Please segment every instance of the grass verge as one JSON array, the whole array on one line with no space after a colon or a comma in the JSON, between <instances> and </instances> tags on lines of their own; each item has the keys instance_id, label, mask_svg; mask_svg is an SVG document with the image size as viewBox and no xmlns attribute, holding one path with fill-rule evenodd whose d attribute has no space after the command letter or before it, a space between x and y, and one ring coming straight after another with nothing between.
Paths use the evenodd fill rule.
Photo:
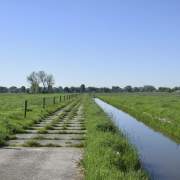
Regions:
<instances>
[{"instance_id":1,"label":"grass verge","mask_svg":"<svg viewBox=\"0 0 180 180\"><path fill-rule=\"evenodd\" d=\"M83 163L85 168L85 179L88 180L148 180L148 175L141 167L140 161L139 161L137 153L133 146L130 145L127 140L119 131L113 124L103 111L95 104L96 103L87 96L84 100L85 122L86 120L87 134L85 152Z\"/></svg>"}]
</instances>

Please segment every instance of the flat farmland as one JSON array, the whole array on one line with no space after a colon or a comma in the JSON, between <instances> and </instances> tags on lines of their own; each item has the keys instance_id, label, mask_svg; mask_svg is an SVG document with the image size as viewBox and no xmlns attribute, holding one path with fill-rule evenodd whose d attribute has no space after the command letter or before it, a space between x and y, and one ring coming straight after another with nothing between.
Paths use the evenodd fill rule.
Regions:
<instances>
[{"instance_id":1,"label":"flat farmland","mask_svg":"<svg viewBox=\"0 0 180 180\"><path fill-rule=\"evenodd\" d=\"M39 94L35 95L25 94L0 94L0 145L4 144L6 140L8 140L12 134L17 133L21 133L25 130L24 129L28 127L42 118L52 112L64 105L68 101L64 101L64 95L58 94ZM26 118L24 117L25 101L26 99L27 101L27 114ZM43 98L45 98L45 108L43 108ZM61 100L60 98L61 95Z\"/></svg>"},{"instance_id":2,"label":"flat farmland","mask_svg":"<svg viewBox=\"0 0 180 180\"><path fill-rule=\"evenodd\" d=\"M180 142L180 96L176 94L164 93L130 93L121 93L117 94L113 93L115 94L102 94L98 96L100 98L110 104L126 112L135 117L140 121L144 122L147 125L151 127L155 130L159 131L177 142Z\"/></svg>"},{"instance_id":3,"label":"flat farmland","mask_svg":"<svg viewBox=\"0 0 180 180\"><path fill-rule=\"evenodd\" d=\"M145 180L149 179L148 174L141 165L137 150L129 143L127 139L113 123L111 120L95 102L93 98L85 94L69 99L67 94L36 94L32 95L24 94L0 94L0 128L1 144L2 148L0 148L1 153L0 172L2 180L19 179L24 179L28 180L33 179L59 179L60 176L63 179L85 179L89 180L100 179L108 180L123 179ZM25 100L27 100L27 116L24 117ZM45 98L45 108L43 108L43 98Z\"/></svg>"}]
</instances>

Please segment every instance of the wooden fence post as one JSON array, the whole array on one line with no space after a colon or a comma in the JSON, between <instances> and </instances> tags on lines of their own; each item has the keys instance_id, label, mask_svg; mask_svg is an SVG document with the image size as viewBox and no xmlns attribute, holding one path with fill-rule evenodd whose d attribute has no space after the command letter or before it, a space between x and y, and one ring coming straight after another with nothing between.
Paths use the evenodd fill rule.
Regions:
<instances>
[{"instance_id":1,"label":"wooden fence post","mask_svg":"<svg viewBox=\"0 0 180 180\"><path fill-rule=\"evenodd\" d=\"M24 114L24 118L26 118L27 114L27 107L28 101L26 99L25 101Z\"/></svg>"},{"instance_id":2,"label":"wooden fence post","mask_svg":"<svg viewBox=\"0 0 180 180\"><path fill-rule=\"evenodd\" d=\"M56 102L56 98L54 96L53 101L54 105Z\"/></svg>"},{"instance_id":3,"label":"wooden fence post","mask_svg":"<svg viewBox=\"0 0 180 180\"><path fill-rule=\"evenodd\" d=\"M59 102L61 102L61 95L59 98Z\"/></svg>"},{"instance_id":4,"label":"wooden fence post","mask_svg":"<svg viewBox=\"0 0 180 180\"><path fill-rule=\"evenodd\" d=\"M46 101L45 96L43 99L43 107L45 110Z\"/></svg>"}]
</instances>

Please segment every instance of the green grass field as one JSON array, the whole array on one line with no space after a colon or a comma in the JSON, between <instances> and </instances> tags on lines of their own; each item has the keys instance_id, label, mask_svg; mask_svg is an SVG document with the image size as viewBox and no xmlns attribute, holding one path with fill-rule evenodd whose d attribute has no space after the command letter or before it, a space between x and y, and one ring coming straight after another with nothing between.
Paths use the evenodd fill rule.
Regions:
<instances>
[{"instance_id":1,"label":"green grass field","mask_svg":"<svg viewBox=\"0 0 180 180\"><path fill-rule=\"evenodd\" d=\"M99 95L100 98L108 103L113 105L122 110L129 113L130 114L154 129L161 132L174 140L178 142L180 142L180 96L178 95L165 93L161 94L160 93L144 94L138 93L140 94L128 93L130 94L124 93L120 93L122 94L105 94Z\"/></svg>"},{"instance_id":2,"label":"green grass field","mask_svg":"<svg viewBox=\"0 0 180 180\"><path fill-rule=\"evenodd\" d=\"M24 129L28 127L34 123L40 120L45 116L59 108L64 105L64 96L61 103L59 102L60 94L40 94L36 95L20 94L0 94L0 145L3 145L10 137L12 135L15 133L20 133L24 131ZM24 105L26 99L28 102L28 109L27 116L28 117L24 118ZM43 97L47 98L46 99L46 107L47 108L43 109ZM56 97L56 104L54 104L54 97Z\"/></svg>"},{"instance_id":3,"label":"green grass field","mask_svg":"<svg viewBox=\"0 0 180 180\"><path fill-rule=\"evenodd\" d=\"M85 140L83 166L84 164L85 175L85 179L90 180L96 180L94 179L103 180L116 180L123 179L143 180L148 179L148 176L141 167L138 155L135 148L129 144L127 139L121 133L113 124L109 118L106 115L95 103L87 94L81 97L81 102L84 107L85 128L87 129L87 136ZM60 94L51 94L47 95L41 94L37 95L17 94L0 94L0 144L4 145L8 139L13 139L13 135L17 133L23 133L26 128L30 128L33 124L42 120L42 118L71 102L62 98L62 103L59 102L59 98ZM25 100L28 100L28 109L27 116L28 117L24 118L24 104ZM46 97L46 107L47 108L43 109L43 97ZM56 96L56 104L54 104L53 99L54 96ZM52 127L48 127L48 129Z\"/></svg>"}]
</instances>

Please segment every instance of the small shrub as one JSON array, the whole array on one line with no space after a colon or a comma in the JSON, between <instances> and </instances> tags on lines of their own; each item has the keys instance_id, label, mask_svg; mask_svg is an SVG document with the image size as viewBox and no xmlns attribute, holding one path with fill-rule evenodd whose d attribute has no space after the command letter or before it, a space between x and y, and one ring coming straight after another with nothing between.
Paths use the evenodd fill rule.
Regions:
<instances>
[{"instance_id":1,"label":"small shrub","mask_svg":"<svg viewBox=\"0 0 180 180\"><path fill-rule=\"evenodd\" d=\"M135 171L139 170L141 166L136 154L133 151L126 149L126 152L125 153L121 153L114 151L113 154L112 152L111 163L115 165L116 167L117 168L124 172L132 171L136 170Z\"/></svg>"},{"instance_id":2,"label":"small shrub","mask_svg":"<svg viewBox=\"0 0 180 180\"><path fill-rule=\"evenodd\" d=\"M98 123L96 127L98 128L96 129L104 132L113 132L113 133L117 132L117 129L114 124L109 121L106 121L108 122L104 122L99 124Z\"/></svg>"}]
</instances>

